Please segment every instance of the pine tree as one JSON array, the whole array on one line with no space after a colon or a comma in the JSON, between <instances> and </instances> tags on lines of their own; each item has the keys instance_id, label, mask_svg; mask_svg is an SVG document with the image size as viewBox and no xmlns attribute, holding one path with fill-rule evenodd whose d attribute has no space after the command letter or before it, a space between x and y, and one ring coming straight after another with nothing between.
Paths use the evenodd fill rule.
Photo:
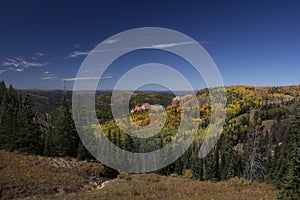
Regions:
<instances>
[{"instance_id":1,"label":"pine tree","mask_svg":"<svg viewBox=\"0 0 300 200\"><path fill-rule=\"evenodd\" d=\"M209 180L213 180L217 181L220 180L219 160L219 146L217 143L214 147L214 148L209 154L207 157L207 166L206 171L205 178Z\"/></svg>"},{"instance_id":2,"label":"pine tree","mask_svg":"<svg viewBox=\"0 0 300 200\"><path fill-rule=\"evenodd\" d=\"M7 89L4 81L1 81L0 84L0 102L2 102L2 99L3 101L5 94L6 96L7 90Z\"/></svg>"},{"instance_id":3,"label":"pine tree","mask_svg":"<svg viewBox=\"0 0 300 200\"><path fill-rule=\"evenodd\" d=\"M11 85L10 85L9 89L3 88L4 91L2 92L3 96L2 95L1 110L1 120L0 124L1 124L0 136L1 146L0 144L1 149L4 149L10 151L17 150L18 148L18 143L21 138L18 137L16 133L17 133L17 128L16 124L18 121L17 116L18 118L18 109L19 107L17 103L16 93L15 92ZM5 87L5 86L4 82L1 87Z\"/></svg>"},{"instance_id":4,"label":"pine tree","mask_svg":"<svg viewBox=\"0 0 300 200\"><path fill-rule=\"evenodd\" d=\"M17 122L18 130L17 136L18 136L17 140L18 144L17 147L19 151L28 153L33 154L42 154L42 133L40 129L40 125L38 121L37 117L33 110L34 103L33 105L33 103L30 99L28 95L27 95L22 103L21 109L20 110L19 117Z\"/></svg>"},{"instance_id":5,"label":"pine tree","mask_svg":"<svg viewBox=\"0 0 300 200\"><path fill-rule=\"evenodd\" d=\"M8 104L6 94L4 94L2 98L1 107L1 119L0 123L1 127L0 132L0 148L6 150L11 151L13 150L13 146L10 144L12 140L11 136L8 134L10 133L14 130L12 130L12 126L11 113Z\"/></svg>"},{"instance_id":6,"label":"pine tree","mask_svg":"<svg viewBox=\"0 0 300 200\"><path fill-rule=\"evenodd\" d=\"M236 176L237 176L236 170L237 162L237 157L236 152L233 147L234 146L234 142L232 138L232 134L231 132L227 132L225 136L225 134L221 135L221 139L220 144L221 148L220 169L220 179L225 180L227 180Z\"/></svg>"},{"instance_id":7,"label":"pine tree","mask_svg":"<svg viewBox=\"0 0 300 200\"><path fill-rule=\"evenodd\" d=\"M65 94L61 102L60 114L57 120L56 121L54 129L54 143L56 146L56 152L58 156L67 156L76 157L79 143L79 138L77 134L77 133L70 109Z\"/></svg>"},{"instance_id":8,"label":"pine tree","mask_svg":"<svg viewBox=\"0 0 300 200\"><path fill-rule=\"evenodd\" d=\"M284 167L286 170L284 174L283 182L281 183L281 187L282 189L278 196L278 199L280 199L295 200L300 199L300 186L299 188L300 182L300 151L299 153L300 145L299 137L300 129L300 116L298 115L292 125L290 133L288 142L285 145L288 147L285 149L284 156L285 154L285 159L283 163Z\"/></svg>"}]
</instances>

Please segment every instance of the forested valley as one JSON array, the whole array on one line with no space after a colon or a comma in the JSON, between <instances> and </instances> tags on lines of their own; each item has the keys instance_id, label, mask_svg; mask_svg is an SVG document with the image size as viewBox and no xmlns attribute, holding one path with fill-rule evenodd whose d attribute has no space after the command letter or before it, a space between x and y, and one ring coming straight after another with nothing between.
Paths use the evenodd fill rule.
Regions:
<instances>
[{"instance_id":1,"label":"forested valley","mask_svg":"<svg viewBox=\"0 0 300 200\"><path fill-rule=\"evenodd\" d=\"M264 182L273 185L281 191L277 194L277 199L299 199L300 191L299 187L300 177L299 151L300 145L299 139L300 133L300 86L264 87L242 86L231 86L226 88L226 95L227 99L225 123L217 143L205 158L198 158L199 150L209 124L211 115L211 101L208 88L195 92L199 103L199 122L199 129L185 134L196 134L195 140L186 152L172 164L156 171L157 174L168 176L183 176L199 181L209 181L218 182L236 178L253 182ZM94 157L90 154L82 143L77 133L73 119L71 105L72 95L71 91L15 90L12 85L8 86L2 81L0 85L0 150L50 157L68 157L88 161L94 160ZM96 112L99 123L94 126L96 137L97 129L101 128L108 139L121 148L133 152L148 152L163 147L173 140L183 140L176 135L180 123L181 109L174 94L161 92L135 92L129 104L131 121L141 126L146 126L150 121L147 105L161 104L165 109L167 114L167 119L163 128L159 133L147 140L142 140L125 134L116 124L113 118L110 107L111 92L97 92L95 97L96 107ZM119 173L114 170L108 168L111 173ZM182 95L182 99L189 95Z\"/></svg>"}]
</instances>

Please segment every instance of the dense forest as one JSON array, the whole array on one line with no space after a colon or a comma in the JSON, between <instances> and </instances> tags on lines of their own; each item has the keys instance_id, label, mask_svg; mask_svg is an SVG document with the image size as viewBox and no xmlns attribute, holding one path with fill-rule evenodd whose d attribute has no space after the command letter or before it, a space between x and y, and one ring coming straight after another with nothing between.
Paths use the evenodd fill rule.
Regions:
<instances>
[{"instance_id":1,"label":"dense forest","mask_svg":"<svg viewBox=\"0 0 300 200\"><path fill-rule=\"evenodd\" d=\"M226 120L219 140L210 153L204 158L198 158L199 149L203 140L204 134L207 130L211 114L211 103L208 89L202 89L196 93L199 104L200 123L196 138L188 150L174 163L157 171L158 174L167 175L175 174L189 176L196 180L209 180L213 181L228 180L235 177L270 183L282 190L278 195L279 199L300 199L299 151L300 145L299 139L300 131L300 86L268 87L232 86L226 88L227 103L226 112ZM85 148L77 134L72 116L71 103L71 92L58 91L17 91L11 85L7 87L3 81L0 84L0 150L15 151L23 153L48 156L64 156L75 157L81 160L90 160L94 158ZM111 93L96 93L96 112L99 122L95 127L95 136L100 125L107 138L120 147L133 152L146 152L161 148L173 140L182 140L176 136L180 121L181 111L179 104L174 101L175 95L169 93L141 92L134 93L129 104L130 110L137 108L130 115L133 122L142 126L148 125L150 121L147 109L138 109L141 105L150 104L160 104L166 109L167 119L163 128L158 134L147 140L132 137L122 131L116 124L112 117L110 106Z\"/></svg>"}]
</instances>

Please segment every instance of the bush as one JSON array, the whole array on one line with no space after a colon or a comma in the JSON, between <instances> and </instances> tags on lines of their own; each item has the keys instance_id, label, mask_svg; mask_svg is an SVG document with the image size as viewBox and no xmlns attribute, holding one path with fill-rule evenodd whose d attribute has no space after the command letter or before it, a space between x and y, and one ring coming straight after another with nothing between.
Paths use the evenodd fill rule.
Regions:
<instances>
[{"instance_id":1,"label":"bush","mask_svg":"<svg viewBox=\"0 0 300 200\"><path fill-rule=\"evenodd\" d=\"M243 178L235 177L230 179L229 178L229 183L237 186L241 185L243 186L248 185L252 184L250 183L252 182Z\"/></svg>"},{"instance_id":2,"label":"bush","mask_svg":"<svg viewBox=\"0 0 300 200\"><path fill-rule=\"evenodd\" d=\"M191 179L193 178L193 173L191 169L185 169L183 172L183 176L186 178Z\"/></svg>"}]
</instances>

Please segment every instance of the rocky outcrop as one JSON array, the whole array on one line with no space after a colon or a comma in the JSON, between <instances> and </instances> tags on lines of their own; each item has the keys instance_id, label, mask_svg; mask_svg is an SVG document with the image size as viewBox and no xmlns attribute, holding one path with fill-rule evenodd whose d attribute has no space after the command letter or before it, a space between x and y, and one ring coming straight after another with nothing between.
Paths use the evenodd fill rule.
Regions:
<instances>
[{"instance_id":1,"label":"rocky outcrop","mask_svg":"<svg viewBox=\"0 0 300 200\"><path fill-rule=\"evenodd\" d=\"M179 105L180 102L185 102L192 98L193 94L190 94L182 96L177 96L172 99L172 105Z\"/></svg>"}]
</instances>

